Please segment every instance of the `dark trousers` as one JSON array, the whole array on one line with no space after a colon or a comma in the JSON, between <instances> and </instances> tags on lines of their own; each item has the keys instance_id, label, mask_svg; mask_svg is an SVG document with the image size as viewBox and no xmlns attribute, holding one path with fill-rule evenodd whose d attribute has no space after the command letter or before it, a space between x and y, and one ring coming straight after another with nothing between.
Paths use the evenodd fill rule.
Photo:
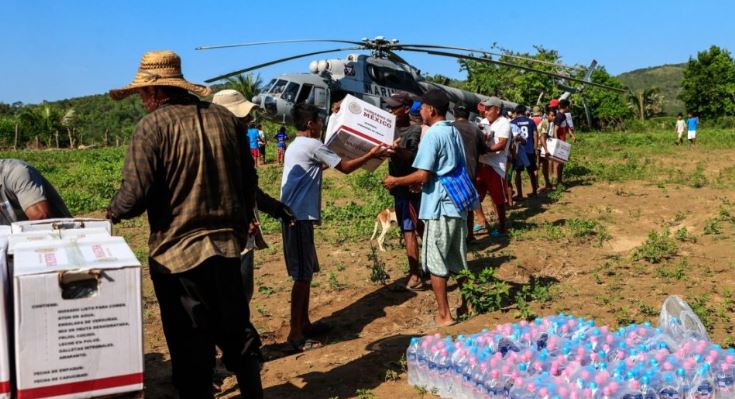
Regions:
<instances>
[{"instance_id":1,"label":"dark trousers","mask_svg":"<svg viewBox=\"0 0 735 399\"><path fill-rule=\"evenodd\" d=\"M254 249L249 251L245 254L241 256L240 260L241 274L244 289L248 304L249 303L254 293Z\"/></svg>"},{"instance_id":2,"label":"dark trousers","mask_svg":"<svg viewBox=\"0 0 735 399\"><path fill-rule=\"evenodd\" d=\"M243 399L262 398L263 394L260 376L262 357L259 349L261 344L258 334L249 319L250 314L242 284L239 258L212 257L193 269L182 273L170 274L152 274L152 280L160 308L163 328L171 357L173 383L181 399L213 399L213 375L216 357L215 345L223 351L223 361L227 369L236 375ZM157 263L150 258L151 265Z\"/></svg>"}]
</instances>

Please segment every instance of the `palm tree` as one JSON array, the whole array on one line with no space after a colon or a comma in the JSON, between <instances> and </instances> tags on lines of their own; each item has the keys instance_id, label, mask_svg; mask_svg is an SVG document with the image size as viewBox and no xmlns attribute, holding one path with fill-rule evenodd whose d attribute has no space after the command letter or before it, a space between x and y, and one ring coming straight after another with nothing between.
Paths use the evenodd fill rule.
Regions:
<instances>
[{"instance_id":1,"label":"palm tree","mask_svg":"<svg viewBox=\"0 0 735 399\"><path fill-rule=\"evenodd\" d=\"M255 75L250 73L246 74L243 74L228 78L223 88L233 89L243 94L246 99L250 100L262 90L263 82L259 74Z\"/></svg>"},{"instance_id":2,"label":"palm tree","mask_svg":"<svg viewBox=\"0 0 735 399\"><path fill-rule=\"evenodd\" d=\"M75 133L76 127L78 123L78 118L75 112L74 108L69 108L64 114L61 119L61 124L67 131L68 136L69 140L69 148L75 148Z\"/></svg>"},{"instance_id":3,"label":"palm tree","mask_svg":"<svg viewBox=\"0 0 735 399\"><path fill-rule=\"evenodd\" d=\"M658 87L654 87L646 89L642 89L629 93L628 98L629 106L641 121L661 113L663 109L663 98Z\"/></svg>"},{"instance_id":4,"label":"palm tree","mask_svg":"<svg viewBox=\"0 0 735 399\"><path fill-rule=\"evenodd\" d=\"M59 140L58 138L59 130L62 126L61 122L62 116L59 111L50 104L44 102L37 111L43 134L46 135L47 146L51 147L52 140L55 140L57 149L59 146Z\"/></svg>"}]
</instances>

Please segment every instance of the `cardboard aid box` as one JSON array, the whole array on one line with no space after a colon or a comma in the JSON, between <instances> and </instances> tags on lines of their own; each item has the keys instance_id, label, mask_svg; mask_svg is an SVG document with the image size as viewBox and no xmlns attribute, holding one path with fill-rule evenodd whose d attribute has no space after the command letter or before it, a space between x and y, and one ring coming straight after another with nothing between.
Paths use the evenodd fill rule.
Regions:
<instances>
[{"instance_id":1,"label":"cardboard aid box","mask_svg":"<svg viewBox=\"0 0 735 399\"><path fill-rule=\"evenodd\" d=\"M565 163L569 160L571 149L571 144L567 142L554 138L550 138L546 140L546 146L547 146L550 158L558 162ZM542 155L546 154L542 146L542 148Z\"/></svg>"},{"instance_id":2,"label":"cardboard aid box","mask_svg":"<svg viewBox=\"0 0 735 399\"><path fill-rule=\"evenodd\" d=\"M103 228L96 227L96 228L75 229L65 230L35 230L18 233L8 236L8 248L7 253L10 257L14 254L14 250L17 245L22 243L43 241L50 240L75 240L90 237L110 237L109 231Z\"/></svg>"},{"instance_id":3,"label":"cardboard aid box","mask_svg":"<svg viewBox=\"0 0 735 399\"><path fill-rule=\"evenodd\" d=\"M8 307L9 293L8 270L6 260L7 237L4 236L6 232L3 228L0 232L0 399L8 399L11 397L10 368L10 337Z\"/></svg>"},{"instance_id":4,"label":"cardboard aid box","mask_svg":"<svg viewBox=\"0 0 735 399\"><path fill-rule=\"evenodd\" d=\"M21 243L15 246L13 279L16 382L18 399L47 398L85 398L143 390L143 356L140 264L122 237L91 237L76 239Z\"/></svg>"},{"instance_id":5,"label":"cardboard aid box","mask_svg":"<svg viewBox=\"0 0 735 399\"><path fill-rule=\"evenodd\" d=\"M394 115L375 106L348 94L342 101L340 109L335 118L329 125L327 129L326 146L341 157L351 159L364 155L377 145L391 146L394 140L395 120ZM374 158L366 163L363 168L372 172L382 163L383 159Z\"/></svg>"},{"instance_id":6,"label":"cardboard aid box","mask_svg":"<svg viewBox=\"0 0 735 399\"><path fill-rule=\"evenodd\" d=\"M13 234L24 232L41 231L77 229L98 228L107 230L108 235L112 235L112 226L110 221L106 219L82 218L57 218L55 219L48 219L32 221L27 221L15 222L11 224L11 229Z\"/></svg>"}]
</instances>

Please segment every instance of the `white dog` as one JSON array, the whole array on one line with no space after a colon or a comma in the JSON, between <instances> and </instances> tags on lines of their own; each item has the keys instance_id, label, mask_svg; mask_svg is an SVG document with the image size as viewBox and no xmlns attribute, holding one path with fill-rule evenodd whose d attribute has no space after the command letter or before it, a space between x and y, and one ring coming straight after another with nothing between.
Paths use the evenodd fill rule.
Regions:
<instances>
[{"instance_id":1,"label":"white dog","mask_svg":"<svg viewBox=\"0 0 735 399\"><path fill-rule=\"evenodd\" d=\"M378 238L378 246L381 251L385 251L383 245L385 236L390 228L392 223L397 223L397 217L394 208L387 208L379 212L377 215L372 236L370 240L372 241L376 236L378 229L378 225L382 226L382 231Z\"/></svg>"}]
</instances>

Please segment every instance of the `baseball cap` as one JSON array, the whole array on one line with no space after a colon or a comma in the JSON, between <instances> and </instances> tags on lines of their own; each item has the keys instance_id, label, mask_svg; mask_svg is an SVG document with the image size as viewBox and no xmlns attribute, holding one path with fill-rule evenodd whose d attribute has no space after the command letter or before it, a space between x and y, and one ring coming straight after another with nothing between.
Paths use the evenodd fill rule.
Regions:
<instances>
[{"instance_id":1,"label":"baseball cap","mask_svg":"<svg viewBox=\"0 0 735 399\"><path fill-rule=\"evenodd\" d=\"M502 108L503 103L501 102L503 101L496 97L491 97L489 98L484 100L479 104L481 104L486 107L493 107L493 106L497 107Z\"/></svg>"},{"instance_id":2,"label":"baseball cap","mask_svg":"<svg viewBox=\"0 0 735 399\"><path fill-rule=\"evenodd\" d=\"M420 116L421 102L419 101L413 101L409 111L409 115L414 117L418 117Z\"/></svg>"},{"instance_id":3,"label":"baseball cap","mask_svg":"<svg viewBox=\"0 0 735 399\"><path fill-rule=\"evenodd\" d=\"M428 91L422 96L421 101L424 104L430 105L438 110L440 114L446 114L449 108L449 99L446 94L441 90L437 89L433 89Z\"/></svg>"},{"instance_id":4,"label":"baseball cap","mask_svg":"<svg viewBox=\"0 0 735 399\"><path fill-rule=\"evenodd\" d=\"M413 101L408 93L404 92L396 92L390 96L383 99L386 104L390 107L408 106L409 108L413 103Z\"/></svg>"},{"instance_id":5,"label":"baseball cap","mask_svg":"<svg viewBox=\"0 0 735 399\"><path fill-rule=\"evenodd\" d=\"M551 108L557 108L559 105L559 100L557 99L552 99L549 104L548 106Z\"/></svg>"}]
</instances>

